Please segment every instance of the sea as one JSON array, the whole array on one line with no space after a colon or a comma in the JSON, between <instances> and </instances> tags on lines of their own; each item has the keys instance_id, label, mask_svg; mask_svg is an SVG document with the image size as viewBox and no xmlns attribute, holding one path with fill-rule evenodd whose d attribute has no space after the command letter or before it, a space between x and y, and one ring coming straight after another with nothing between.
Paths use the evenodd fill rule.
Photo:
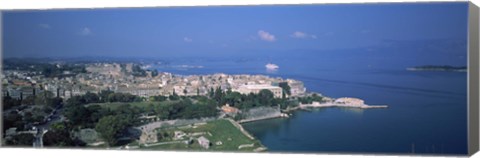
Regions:
<instances>
[{"instance_id":1,"label":"sea","mask_svg":"<svg viewBox=\"0 0 480 158\"><path fill-rule=\"evenodd\" d=\"M266 120L242 124L244 128L258 139L268 148L268 152L291 153L335 153L398 154L449 155L467 155L467 73L463 72L431 71L406 71L407 66L415 63L395 64L393 59L389 61L379 58L363 58L364 60L338 56L330 58L300 56L293 57L245 57L216 59L200 58L180 59L170 60L154 67L160 71L183 75L197 75L218 73L233 74L258 74L299 80L303 82L308 91L317 92L330 97L351 97L360 98L370 105L388 105L388 108L381 109L326 108L307 111L302 110L293 112L291 117ZM264 67L268 63L278 64L279 70L271 71Z\"/></svg>"}]
</instances>

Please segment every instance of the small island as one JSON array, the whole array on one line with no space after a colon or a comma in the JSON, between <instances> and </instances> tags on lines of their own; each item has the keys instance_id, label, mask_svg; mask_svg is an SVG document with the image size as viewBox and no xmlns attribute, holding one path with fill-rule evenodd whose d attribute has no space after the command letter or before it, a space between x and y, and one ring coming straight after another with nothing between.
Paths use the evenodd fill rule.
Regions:
<instances>
[{"instance_id":1,"label":"small island","mask_svg":"<svg viewBox=\"0 0 480 158\"><path fill-rule=\"evenodd\" d=\"M441 65L425 65L421 66L417 66L409 68L407 68L407 70L412 71L448 71L461 72L465 72L467 71L467 67L465 66L459 66Z\"/></svg>"}]
</instances>

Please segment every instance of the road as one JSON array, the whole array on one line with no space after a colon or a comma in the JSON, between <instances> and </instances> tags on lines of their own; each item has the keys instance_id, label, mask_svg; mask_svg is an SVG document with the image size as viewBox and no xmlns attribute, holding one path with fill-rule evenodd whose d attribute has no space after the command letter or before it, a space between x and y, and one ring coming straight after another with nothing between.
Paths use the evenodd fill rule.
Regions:
<instances>
[{"instance_id":1,"label":"road","mask_svg":"<svg viewBox=\"0 0 480 158\"><path fill-rule=\"evenodd\" d=\"M38 125L37 128L49 129L50 125L54 123L61 122L65 121L65 119L63 115L62 116L63 111L63 108L56 108L49 116L47 120L44 124Z\"/></svg>"},{"instance_id":2,"label":"road","mask_svg":"<svg viewBox=\"0 0 480 158\"><path fill-rule=\"evenodd\" d=\"M35 135L35 139L33 145L33 147L38 148L42 148L43 146L43 136L46 131L44 129L40 128L39 129L38 127L37 132Z\"/></svg>"},{"instance_id":3,"label":"road","mask_svg":"<svg viewBox=\"0 0 480 158\"><path fill-rule=\"evenodd\" d=\"M55 108L49 116L46 122L40 125L36 126L37 132L35 135L35 140L33 144L33 147L42 148L43 146L43 136L48 130L53 123L62 122L66 120L62 114L63 112L63 106L58 106L58 108Z\"/></svg>"}]
</instances>

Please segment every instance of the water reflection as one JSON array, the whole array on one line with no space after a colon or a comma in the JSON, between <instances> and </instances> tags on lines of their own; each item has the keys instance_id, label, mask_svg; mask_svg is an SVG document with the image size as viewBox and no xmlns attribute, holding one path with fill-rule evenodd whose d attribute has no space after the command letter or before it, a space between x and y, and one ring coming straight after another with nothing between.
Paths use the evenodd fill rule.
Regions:
<instances>
[{"instance_id":1,"label":"water reflection","mask_svg":"<svg viewBox=\"0 0 480 158\"><path fill-rule=\"evenodd\" d=\"M365 109L355 108L349 108L343 107L339 107L340 110L344 112L348 112L354 114L363 115Z\"/></svg>"},{"instance_id":2,"label":"water reflection","mask_svg":"<svg viewBox=\"0 0 480 158\"><path fill-rule=\"evenodd\" d=\"M267 67L266 72L268 74L277 74L278 73L278 69L268 69Z\"/></svg>"},{"instance_id":3,"label":"water reflection","mask_svg":"<svg viewBox=\"0 0 480 158\"><path fill-rule=\"evenodd\" d=\"M259 134L255 136L258 137L263 137L268 133L272 132L277 133L277 136L281 128L287 128L285 127L284 126L289 123L284 122L287 121L289 122L288 118L278 118L274 119L271 119L258 121L246 123L243 123L242 126L248 131L253 133L257 133ZM271 131L269 132L264 132L266 131Z\"/></svg>"}]
</instances>

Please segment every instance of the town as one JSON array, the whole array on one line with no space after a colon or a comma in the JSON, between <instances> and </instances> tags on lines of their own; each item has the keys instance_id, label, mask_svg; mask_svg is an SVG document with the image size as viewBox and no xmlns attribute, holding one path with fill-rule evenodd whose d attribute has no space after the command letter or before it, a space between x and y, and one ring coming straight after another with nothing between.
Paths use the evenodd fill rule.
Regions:
<instances>
[{"instance_id":1,"label":"town","mask_svg":"<svg viewBox=\"0 0 480 158\"><path fill-rule=\"evenodd\" d=\"M47 146L78 146L128 148L165 149L208 149L210 145L204 142L216 141L210 149L260 151L265 150L261 143L245 131L238 122L287 116L280 111L292 106L296 106L300 103L288 98L298 97L305 103L323 99L318 95L308 96L302 82L291 79L274 78L262 75L233 75L221 74L185 76L145 69L143 65L136 63L99 62L85 63L45 62L40 63L10 62L7 59L2 76L3 89L4 144L12 145L42 147ZM195 132L185 140L179 134L190 130L183 131L176 129L193 124L195 128L205 130ZM222 138L229 136L226 140L215 137L220 132ZM191 146L194 139L198 142L197 146ZM217 128L222 126L222 130L212 130ZM180 148L178 144L187 145Z\"/></svg>"},{"instance_id":2,"label":"town","mask_svg":"<svg viewBox=\"0 0 480 158\"><path fill-rule=\"evenodd\" d=\"M47 77L40 72L36 72L12 70L4 70L2 83L7 86L3 89L4 94L16 99L25 98L34 95L43 91L50 91L56 96L66 100L73 96L82 95L88 92L97 93L103 90L109 90L120 93L127 93L147 99L154 96L167 96L175 93L180 96L208 95L209 90L220 87L224 91L230 89L245 94L252 92L257 92L262 89L267 89L271 91L278 97L282 97L282 89L278 85L283 82L289 83L291 96L300 96L305 94L306 90L302 82L290 79L272 78L262 75L231 75L223 74L182 76L173 74L166 72L159 72L155 70L142 70L139 65L131 63L126 64L110 63L95 63L91 64L85 64L85 73L80 73L73 75L71 71L65 70L59 76L63 75L66 77ZM55 64L56 68L61 69L63 65L59 64Z\"/></svg>"},{"instance_id":3,"label":"town","mask_svg":"<svg viewBox=\"0 0 480 158\"><path fill-rule=\"evenodd\" d=\"M4 120L3 124L4 144L8 145L42 147L47 146L61 147L68 146L121 149L190 150L253 151L263 151L268 150L239 124L243 123L274 118L290 117L288 112L299 109L330 107L375 108L383 108L388 106L371 106L364 104L363 100L356 98L330 98L317 93L307 92L302 81L291 79L275 78L263 75L235 75L218 73L210 75L178 75L153 69L139 63L131 62L95 62L79 63L57 62L18 62L7 60L2 76L3 112Z\"/></svg>"}]
</instances>

